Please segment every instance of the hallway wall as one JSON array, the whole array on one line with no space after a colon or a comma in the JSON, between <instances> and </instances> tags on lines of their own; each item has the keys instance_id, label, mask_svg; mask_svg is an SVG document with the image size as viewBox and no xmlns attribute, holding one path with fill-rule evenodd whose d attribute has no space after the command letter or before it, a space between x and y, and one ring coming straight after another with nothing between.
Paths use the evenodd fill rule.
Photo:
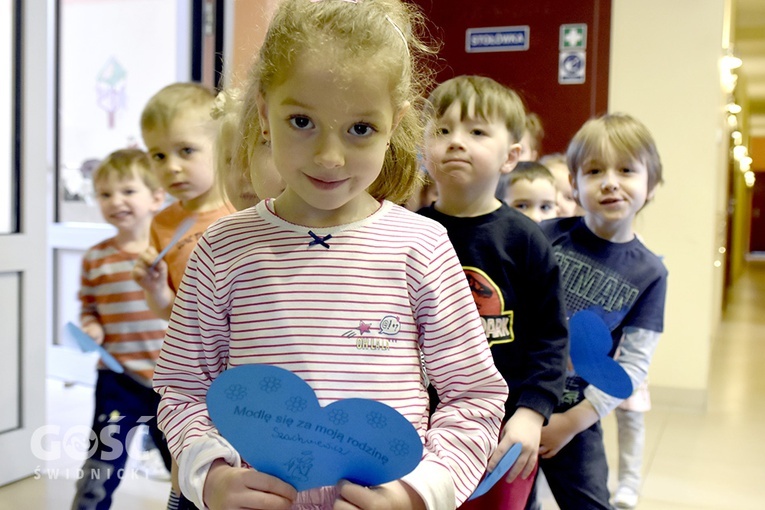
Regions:
<instances>
[{"instance_id":1,"label":"hallway wall","mask_svg":"<svg viewBox=\"0 0 765 510\"><path fill-rule=\"evenodd\" d=\"M715 263L722 260L718 250L725 242L726 163L728 138L724 122L724 97L720 84L718 63L721 56L726 0L675 0L669 3L662 0L614 0L613 7L609 110L629 112L644 122L655 136L664 167L665 184L658 190L655 201L640 214L637 227L649 247L663 257L670 273L664 335L659 345L649 377L655 401L678 405L702 407L706 401L711 346L720 320L723 265L716 267Z\"/></svg>"}]
</instances>

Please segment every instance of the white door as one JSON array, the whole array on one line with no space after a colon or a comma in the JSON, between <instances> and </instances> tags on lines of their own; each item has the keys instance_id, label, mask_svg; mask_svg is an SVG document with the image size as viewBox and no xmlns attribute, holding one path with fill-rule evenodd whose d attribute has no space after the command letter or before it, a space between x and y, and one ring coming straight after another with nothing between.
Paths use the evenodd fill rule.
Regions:
<instances>
[{"instance_id":1,"label":"white door","mask_svg":"<svg viewBox=\"0 0 765 510\"><path fill-rule=\"evenodd\" d=\"M0 258L0 460L0 486L30 475L41 462L35 455L32 440L35 431L42 430L45 419L45 377L49 308L47 296L49 267L46 231L52 200L51 193L52 151L51 62L52 21L51 16L52 0L0 0L0 127Z\"/></svg>"}]
</instances>

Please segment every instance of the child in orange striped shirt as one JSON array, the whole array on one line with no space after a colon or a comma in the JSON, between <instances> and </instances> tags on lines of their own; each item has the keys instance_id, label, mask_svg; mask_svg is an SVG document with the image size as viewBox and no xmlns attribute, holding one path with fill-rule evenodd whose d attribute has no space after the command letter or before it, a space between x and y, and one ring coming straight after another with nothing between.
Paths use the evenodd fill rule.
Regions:
<instances>
[{"instance_id":1,"label":"child in orange striped shirt","mask_svg":"<svg viewBox=\"0 0 765 510\"><path fill-rule=\"evenodd\" d=\"M81 302L80 321L83 331L113 355L125 369L123 373L116 373L100 363L95 391L95 408L89 454L82 469L84 475L78 480L72 509L109 509L114 491L120 483L128 457L128 444L139 424L145 424L169 471L171 459L163 434L157 427L156 415L159 397L151 387L154 369L165 334L166 323L151 312L145 300L143 290L131 277L132 268L140 253L148 247L150 221L163 205L164 193L152 170L148 155L139 149L123 149L111 153L94 172L93 179L97 201L104 219L118 230L116 235L93 246L84 255L79 296Z\"/></svg>"}]
</instances>

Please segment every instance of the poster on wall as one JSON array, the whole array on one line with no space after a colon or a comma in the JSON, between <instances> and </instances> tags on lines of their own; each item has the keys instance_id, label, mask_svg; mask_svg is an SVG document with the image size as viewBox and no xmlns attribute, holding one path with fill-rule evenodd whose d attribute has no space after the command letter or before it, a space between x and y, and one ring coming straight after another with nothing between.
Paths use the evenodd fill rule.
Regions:
<instances>
[{"instance_id":1,"label":"poster on wall","mask_svg":"<svg viewBox=\"0 0 765 510\"><path fill-rule=\"evenodd\" d=\"M190 75L189 2L182 0L60 0L59 61L59 125L58 222L103 222L94 199L91 175L101 160L112 151L128 147L143 148L139 124L141 111L147 100L162 87L176 81L187 81Z\"/></svg>"}]
</instances>

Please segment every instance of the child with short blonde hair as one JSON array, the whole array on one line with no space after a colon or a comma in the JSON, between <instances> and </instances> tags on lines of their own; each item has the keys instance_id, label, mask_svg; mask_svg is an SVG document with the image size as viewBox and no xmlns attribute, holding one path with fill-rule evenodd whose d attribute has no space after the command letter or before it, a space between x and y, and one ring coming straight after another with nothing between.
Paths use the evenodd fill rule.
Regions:
<instances>
[{"instance_id":1,"label":"child with short blonde hair","mask_svg":"<svg viewBox=\"0 0 765 510\"><path fill-rule=\"evenodd\" d=\"M273 160L286 186L281 194L219 221L203 235L189 262L177 299L184 304L174 309L154 383L162 398L160 421L180 468L180 483L184 493L200 508L296 508L311 509L358 508L440 509L457 507L472 493L495 446L507 388L493 363L469 289L444 228L399 206L411 195L418 176L417 150L422 130L418 98L423 89L421 60L429 49L418 38L424 27L422 15L404 1L283 0L278 7L256 61L252 83L256 109L243 109L243 125L252 125L245 116L259 114L261 135L270 142ZM345 480L333 485L298 492L286 481L248 467L211 422L205 399L206 390L226 368L255 363L270 364L297 371L324 406L343 398L373 398L398 410L421 435L425 451L417 468L399 480L368 488ZM445 398L428 426L428 402L422 367ZM385 342L389 349L374 349L346 334L355 327L374 342ZM381 332L381 321L392 314L399 325L390 337ZM258 137L247 136L250 148Z\"/></svg>"},{"instance_id":2,"label":"child with short blonde hair","mask_svg":"<svg viewBox=\"0 0 765 510\"><path fill-rule=\"evenodd\" d=\"M574 136L567 151L567 161L575 197L585 212L583 217L561 218L544 222L541 227L551 241L562 270L562 283L569 316L586 309L601 318L611 334L612 346L609 353L629 376L633 388L638 388L644 380L663 327L667 271L660 259L647 248L636 235L633 224L637 214L654 196L657 186L662 180L662 166L654 140L645 125L630 115L613 113L587 121ZM619 405L621 400L588 383L577 374L575 365L567 378L564 400L543 430L540 451L542 469L561 510L611 509L607 484L608 470L599 420Z\"/></svg>"},{"instance_id":3,"label":"child with short blonde hair","mask_svg":"<svg viewBox=\"0 0 765 510\"><path fill-rule=\"evenodd\" d=\"M151 246L139 258L133 272L134 279L144 288L149 306L161 317L168 319L189 257L198 239L211 223L234 211L215 184L214 159L214 145L218 124L210 115L216 97L213 91L197 83L176 83L164 87L147 102L141 117L142 134L155 172L166 191L177 200L154 217L151 228ZM193 218L193 224L159 262L154 266L156 256L169 244L179 226L188 218Z\"/></svg>"},{"instance_id":4,"label":"child with short blonde hair","mask_svg":"<svg viewBox=\"0 0 765 510\"><path fill-rule=\"evenodd\" d=\"M149 307L163 319L169 319L187 262L199 238L212 223L235 210L215 183L214 148L219 123L211 117L216 95L212 90L198 83L174 83L163 88L150 98L141 115L142 135L152 162L153 169L165 189L176 201L157 214L151 225L150 246L137 260L132 273L133 278L143 289ZM172 466L173 491L167 509L189 508L177 485L177 465ZM183 224L191 224L178 238L177 231ZM162 260L156 261L159 253L170 245Z\"/></svg>"},{"instance_id":5,"label":"child with short blonde hair","mask_svg":"<svg viewBox=\"0 0 765 510\"><path fill-rule=\"evenodd\" d=\"M169 451L156 419L159 397L151 388L153 374L167 325L147 307L142 290L130 277L132 267L139 254L148 247L150 222L163 205L164 192L152 170L148 155L139 149L122 149L109 154L99 165L92 176L97 200L103 218L117 229L116 235L97 244L86 251L82 263L80 298L80 323L83 331L106 349L125 368L123 373L114 372L99 361L95 395L95 409L92 428L94 434L89 455L82 469L84 476L78 480L72 509L109 508L127 462L130 433L144 422L169 471L171 462ZM112 443L99 440L107 435L122 446L118 451Z\"/></svg>"},{"instance_id":6,"label":"child with short blonde hair","mask_svg":"<svg viewBox=\"0 0 765 510\"><path fill-rule=\"evenodd\" d=\"M557 201L557 192L553 175L545 166L533 161L520 161L509 175L506 192L504 198L505 202L511 207L518 210L526 216L538 223L544 220L553 218L558 216Z\"/></svg>"}]
</instances>

